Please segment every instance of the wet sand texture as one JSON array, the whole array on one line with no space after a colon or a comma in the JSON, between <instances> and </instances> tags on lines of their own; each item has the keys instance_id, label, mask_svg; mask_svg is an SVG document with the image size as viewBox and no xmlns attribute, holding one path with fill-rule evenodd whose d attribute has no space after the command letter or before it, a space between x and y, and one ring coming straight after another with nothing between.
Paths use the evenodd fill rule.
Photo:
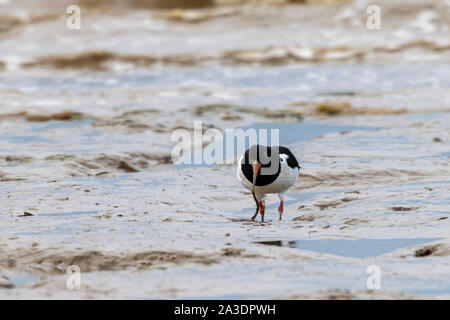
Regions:
<instances>
[{"instance_id":1,"label":"wet sand texture","mask_svg":"<svg viewBox=\"0 0 450 320\"><path fill-rule=\"evenodd\" d=\"M65 9L73 1L19 1L0 5L0 299L147 299L176 298L258 299L448 299L450 295L450 199L450 87L449 1L377 1L382 11L382 29L373 31L366 28L367 1L240 1L229 0L113 1L78 1L83 13L81 30L67 30ZM278 197L268 197L265 223L250 220L255 208L251 195L235 178L235 164L176 165L172 156L171 132L182 128L193 134L194 121L202 121L202 133L209 129L279 129L280 142L295 152L302 167L299 180L287 194L283 221L278 221ZM68 267L76 265L81 270L81 288L73 291L67 287ZM381 269L381 289L368 289L368 267L375 265ZM193 149L200 153L208 144L197 140ZM236 153L226 157L236 161Z\"/></svg>"}]
</instances>

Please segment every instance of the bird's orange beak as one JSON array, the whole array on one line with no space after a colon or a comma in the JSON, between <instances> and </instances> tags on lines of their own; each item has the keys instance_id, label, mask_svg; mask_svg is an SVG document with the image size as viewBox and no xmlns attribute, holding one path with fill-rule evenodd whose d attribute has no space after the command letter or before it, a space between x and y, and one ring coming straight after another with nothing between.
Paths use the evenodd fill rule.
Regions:
<instances>
[{"instance_id":1,"label":"bird's orange beak","mask_svg":"<svg viewBox=\"0 0 450 320\"><path fill-rule=\"evenodd\" d=\"M257 175L261 166L261 164L256 161L255 160L252 164L253 172L253 180L252 193L255 187Z\"/></svg>"},{"instance_id":2,"label":"bird's orange beak","mask_svg":"<svg viewBox=\"0 0 450 320\"><path fill-rule=\"evenodd\" d=\"M255 161L256 162L252 163L253 172L253 176L255 179L257 175L261 166L261 164Z\"/></svg>"}]
</instances>

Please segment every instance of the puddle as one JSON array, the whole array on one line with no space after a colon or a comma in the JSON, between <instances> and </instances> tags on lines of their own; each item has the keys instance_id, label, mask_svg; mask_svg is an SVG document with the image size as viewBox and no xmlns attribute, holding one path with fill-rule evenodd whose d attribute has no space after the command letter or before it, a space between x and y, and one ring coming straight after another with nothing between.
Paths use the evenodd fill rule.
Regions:
<instances>
[{"instance_id":1,"label":"puddle","mask_svg":"<svg viewBox=\"0 0 450 320\"><path fill-rule=\"evenodd\" d=\"M71 129L82 126L87 125L93 124L93 120L88 119L86 120L82 120L62 121L54 120L46 122L40 123L32 123L32 131L38 133L48 130L59 129Z\"/></svg>"},{"instance_id":2,"label":"puddle","mask_svg":"<svg viewBox=\"0 0 450 320\"><path fill-rule=\"evenodd\" d=\"M358 258L365 258L378 256L398 249L424 243L432 242L441 239L439 238L411 238L407 239L368 239L346 240L303 240L283 241L279 240L275 241L260 241L255 243L266 245L294 248L302 250L314 251L322 253L326 253L340 256Z\"/></svg>"},{"instance_id":3,"label":"puddle","mask_svg":"<svg viewBox=\"0 0 450 320\"><path fill-rule=\"evenodd\" d=\"M257 130L266 129L268 134L268 144L272 144L270 134L271 130L279 130L279 142L281 145L297 143L300 142L314 139L321 135L340 132L361 131L371 131L377 129L373 127L363 126L339 125L333 125L319 122L312 120L307 120L297 123L257 123L247 127L241 128L245 130L252 128Z\"/></svg>"},{"instance_id":4,"label":"puddle","mask_svg":"<svg viewBox=\"0 0 450 320\"><path fill-rule=\"evenodd\" d=\"M90 215L96 214L99 212L97 211L73 211L71 212L64 212L46 213L38 214L38 216L74 216L92 214Z\"/></svg>"},{"instance_id":5,"label":"puddle","mask_svg":"<svg viewBox=\"0 0 450 320\"><path fill-rule=\"evenodd\" d=\"M30 284L39 280L39 278L40 277L27 274L9 274L11 275L7 275L7 277L11 283L12 282L15 286L23 286L29 284Z\"/></svg>"}]
</instances>

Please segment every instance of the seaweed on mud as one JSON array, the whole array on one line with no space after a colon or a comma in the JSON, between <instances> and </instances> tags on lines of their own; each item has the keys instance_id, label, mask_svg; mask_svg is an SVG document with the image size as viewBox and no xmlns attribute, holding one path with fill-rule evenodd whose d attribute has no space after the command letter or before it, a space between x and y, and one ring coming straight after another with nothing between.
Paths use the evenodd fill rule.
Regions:
<instances>
[{"instance_id":1,"label":"seaweed on mud","mask_svg":"<svg viewBox=\"0 0 450 320\"><path fill-rule=\"evenodd\" d=\"M148 169L151 165L170 164L172 161L170 154L158 153L131 152L124 155L104 154L105 153L98 154L88 158L82 158L77 156L64 154L58 154L47 156L44 160L51 161L57 161L65 163L66 166L77 169L80 174L91 176L89 175L102 176L110 173L117 172L133 173L138 172L143 169ZM98 172L92 172L89 170L95 170Z\"/></svg>"},{"instance_id":2,"label":"seaweed on mud","mask_svg":"<svg viewBox=\"0 0 450 320\"><path fill-rule=\"evenodd\" d=\"M43 160L56 161L64 161L71 160L77 158L73 155L65 154L55 154L53 155L48 156Z\"/></svg>"},{"instance_id":3,"label":"seaweed on mud","mask_svg":"<svg viewBox=\"0 0 450 320\"><path fill-rule=\"evenodd\" d=\"M221 120L228 121L237 121L242 119L243 118L237 115L234 115L227 112L225 115L220 118Z\"/></svg>"},{"instance_id":4,"label":"seaweed on mud","mask_svg":"<svg viewBox=\"0 0 450 320\"><path fill-rule=\"evenodd\" d=\"M193 55L183 54L185 55L172 55L160 57L156 57L151 55L127 54L122 54L105 51L90 51L72 55L54 55L38 57L33 60L22 63L20 67L27 68L37 68L35 67L69 70L78 70L76 69L95 71L106 71L110 69L111 63L119 63L128 64L137 67L150 67L157 63L168 65L172 65L189 66L199 64L198 57ZM203 60L206 61L208 58L204 56Z\"/></svg>"},{"instance_id":5,"label":"seaweed on mud","mask_svg":"<svg viewBox=\"0 0 450 320\"><path fill-rule=\"evenodd\" d=\"M23 214L18 216L19 217L23 217L34 216L34 215L28 212L24 212Z\"/></svg>"},{"instance_id":6,"label":"seaweed on mud","mask_svg":"<svg viewBox=\"0 0 450 320\"><path fill-rule=\"evenodd\" d=\"M352 201L359 200L359 198L355 198L345 197L344 198L320 203L314 205L322 210L332 207L334 208L338 205L344 203Z\"/></svg>"},{"instance_id":7,"label":"seaweed on mud","mask_svg":"<svg viewBox=\"0 0 450 320\"><path fill-rule=\"evenodd\" d=\"M107 63L112 61L132 64L139 67L154 65L158 59L152 56L136 55L123 55L105 51L93 51L70 55L55 55L39 57L32 61L26 62L21 65L25 68L39 67L43 67L59 69L85 69L95 71L104 71L109 69Z\"/></svg>"},{"instance_id":8,"label":"seaweed on mud","mask_svg":"<svg viewBox=\"0 0 450 320\"><path fill-rule=\"evenodd\" d=\"M222 254L225 256L241 256L244 251L244 249L227 248L223 248L225 249L222 249Z\"/></svg>"},{"instance_id":9,"label":"seaweed on mud","mask_svg":"<svg viewBox=\"0 0 450 320\"><path fill-rule=\"evenodd\" d=\"M97 251L90 251L83 253L71 253L51 254L45 255L40 252L36 252L30 256L36 255L36 257L23 262L27 267L40 270L46 272L56 273L65 272L66 268L71 265L78 265L82 271L87 272L107 270L118 270L133 267L140 268L145 267L149 267L154 265L171 263L176 264L193 263L206 264L206 265L214 263L216 261L210 258L185 252L175 252L153 251L146 252L128 255L110 255Z\"/></svg>"},{"instance_id":10,"label":"seaweed on mud","mask_svg":"<svg viewBox=\"0 0 450 320\"><path fill-rule=\"evenodd\" d=\"M81 253L72 251L56 253L49 253L48 250L33 249L31 250L17 250L14 254L14 258L1 260L0 265L6 266L7 260L13 261L14 265L24 269L32 269L47 273L65 273L68 266L72 265L76 265L80 267L81 271L86 272L109 270L121 270L131 268L135 268L142 269L160 265L169 264L180 265L188 263L192 263L204 265L209 265L217 263L224 259L237 257L242 258L261 258L261 256L254 254L245 254L245 249L223 248L220 252L209 254L199 254L183 251L148 251L137 253L125 254L127 253L109 254L94 250Z\"/></svg>"},{"instance_id":11,"label":"seaweed on mud","mask_svg":"<svg viewBox=\"0 0 450 320\"><path fill-rule=\"evenodd\" d=\"M8 32L12 30L17 27L24 26L24 25L38 23L58 18L60 13L41 13L33 15L26 18L21 16L5 15L0 15L0 33Z\"/></svg>"},{"instance_id":12,"label":"seaweed on mud","mask_svg":"<svg viewBox=\"0 0 450 320\"><path fill-rule=\"evenodd\" d=\"M146 130L152 130L156 132L161 132L161 129L159 128L152 127L144 123L142 123L138 121L130 119L103 119L105 120L100 120L96 121L93 125L93 127L117 127L121 126L126 128L130 130L131 131L136 131L138 132Z\"/></svg>"},{"instance_id":13,"label":"seaweed on mud","mask_svg":"<svg viewBox=\"0 0 450 320\"><path fill-rule=\"evenodd\" d=\"M125 161L121 160L118 165L118 169L122 170L128 173L137 172L139 171L133 167Z\"/></svg>"},{"instance_id":14,"label":"seaweed on mud","mask_svg":"<svg viewBox=\"0 0 450 320\"><path fill-rule=\"evenodd\" d=\"M306 300L310 299L315 300L337 300L374 299L383 299L387 300L404 299L414 299L423 298L422 296L418 295L400 292L392 292L384 290L364 290L366 291L359 290L353 291L346 289L347 290L337 289L329 289L327 290L323 290L312 292L281 296L280 296L275 299L291 300L295 299L300 300Z\"/></svg>"},{"instance_id":15,"label":"seaweed on mud","mask_svg":"<svg viewBox=\"0 0 450 320\"><path fill-rule=\"evenodd\" d=\"M129 156L119 156L102 154L102 155L94 159L94 164L100 164L108 168L121 170L128 173L137 172L141 169L148 168L148 164L147 160L155 162L158 164L166 164L171 163L171 159L170 155L162 154L147 154L139 152L131 153L130 152Z\"/></svg>"},{"instance_id":16,"label":"seaweed on mud","mask_svg":"<svg viewBox=\"0 0 450 320\"><path fill-rule=\"evenodd\" d=\"M331 115L329 116L348 113L352 108L349 102L342 102L338 101L340 102L321 102L316 104L316 109L317 113L322 114Z\"/></svg>"},{"instance_id":17,"label":"seaweed on mud","mask_svg":"<svg viewBox=\"0 0 450 320\"><path fill-rule=\"evenodd\" d=\"M213 10L206 10L202 11L194 10L185 10L177 8L167 13L165 12L156 14L155 17L174 21L188 23L199 23L204 21L238 14L240 11L233 8L221 8Z\"/></svg>"},{"instance_id":18,"label":"seaweed on mud","mask_svg":"<svg viewBox=\"0 0 450 320\"><path fill-rule=\"evenodd\" d=\"M16 178L10 177L6 174L5 173L0 171L0 181L2 182L17 181L21 181L25 179L22 178Z\"/></svg>"},{"instance_id":19,"label":"seaweed on mud","mask_svg":"<svg viewBox=\"0 0 450 320\"><path fill-rule=\"evenodd\" d=\"M390 210L395 211L412 211L417 209L421 207L417 206L413 207L404 207L400 206L397 206L389 208Z\"/></svg>"},{"instance_id":20,"label":"seaweed on mud","mask_svg":"<svg viewBox=\"0 0 450 320\"><path fill-rule=\"evenodd\" d=\"M158 153L150 153L136 152L132 152L134 153L130 153L130 156L134 158L138 158L140 157L150 161L155 161L159 164L171 164L172 162L172 158L170 154ZM143 165L142 160L138 160L138 162L142 167Z\"/></svg>"},{"instance_id":21,"label":"seaweed on mud","mask_svg":"<svg viewBox=\"0 0 450 320\"><path fill-rule=\"evenodd\" d=\"M369 220L361 219L353 218L355 219L350 219L345 221L344 224L351 225L356 225L365 223L369 222Z\"/></svg>"},{"instance_id":22,"label":"seaweed on mud","mask_svg":"<svg viewBox=\"0 0 450 320\"><path fill-rule=\"evenodd\" d=\"M22 24L24 24L23 23L22 19L19 18L14 16L6 15L1 15L0 18L0 33L9 31L14 28Z\"/></svg>"},{"instance_id":23,"label":"seaweed on mud","mask_svg":"<svg viewBox=\"0 0 450 320\"><path fill-rule=\"evenodd\" d=\"M320 96L356 96L357 94L357 92L351 91L327 91L317 94Z\"/></svg>"},{"instance_id":24,"label":"seaweed on mud","mask_svg":"<svg viewBox=\"0 0 450 320\"><path fill-rule=\"evenodd\" d=\"M415 257L439 256L446 256L450 255L450 248L447 246L443 244L436 244L432 245L429 245L422 248L416 250L414 254Z\"/></svg>"},{"instance_id":25,"label":"seaweed on mud","mask_svg":"<svg viewBox=\"0 0 450 320\"><path fill-rule=\"evenodd\" d=\"M152 7L164 9L173 8L184 8L193 9L211 7L215 5L215 0L154 0L150 2ZM144 3L149 3L148 1L142 0L134 0L131 2Z\"/></svg>"},{"instance_id":26,"label":"seaweed on mud","mask_svg":"<svg viewBox=\"0 0 450 320\"><path fill-rule=\"evenodd\" d=\"M76 2L84 7L91 8L98 8L111 7L113 4L119 7L124 7L128 9L145 9L158 8L162 9L179 8L202 8L212 6L214 5L214 0L151 0L153 1L145 0L83 0L79 0Z\"/></svg>"},{"instance_id":27,"label":"seaweed on mud","mask_svg":"<svg viewBox=\"0 0 450 320\"><path fill-rule=\"evenodd\" d=\"M117 118L126 118L130 116L138 115L139 116L145 114L153 114L158 113L161 111L157 109L139 109L137 110L132 110L123 112L121 115L116 117Z\"/></svg>"},{"instance_id":28,"label":"seaweed on mud","mask_svg":"<svg viewBox=\"0 0 450 320\"><path fill-rule=\"evenodd\" d=\"M63 121L68 121L79 120L83 118L83 116L81 113L75 112L68 110L69 111L64 111L47 115L28 115L26 116L26 120L30 122L47 122L52 120Z\"/></svg>"},{"instance_id":29,"label":"seaweed on mud","mask_svg":"<svg viewBox=\"0 0 450 320\"><path fill-rule=\"evenodd\" d=\"M211 61L227 64L238 65L242 64L279 65L291 63L306 62L320 63L330 61L362 60L367 54L380 53L384 54L389 53L393 54L413 48L427 49L438 52L450 50L450 45L424 41L414 41L409 43L402 44L396 47L375 47L364 50L345 46L316 48L304 47L287 47L269 46L265 48L252 50L234 50L226 51L216 56L192 54L176 54L164 56L159 56L136 54L123 54L101 50L72 54L42 56L20 64L24 68L39 67L61 69L86 69L94 71L105 71L111 68L111 63L121 63L130 64L136 67L150 67L158 63L172 65L201 65ZM177 11L165 16L176 20L198 22L213 17L234 14L233 10L220 13L202 14L188 14ZM12 20L11 27L6 27L6 31L18 24ZM368 114L374 111L367 109Z\"/></svg>"},{"instance_id":30,"label":"seaweed on mud","mask_svg":"<svg viewBox=\"0 0 450 320\"><path fill-rule=\"evenodd\" d=\"M0 160L4 160L5 162L22 163L28 163L34 160L33 159L33 158L29 156L21 155L7 155L3 156L0 156Z\"/></svg>"},{"instance_id":31,"label":"seaweed on mud","mask_svg":"<svg viewBox=\"0 0 450 320\"><path fill-rule=\"evenodd\" d=\"M396 109L377 107L362 107L356 108L351 105L348 101L325 101L316 103L315 108L315 113L329 116L346 115L379 115L402 114L406 113L406 109Z\"/></svg>"},{"instance_id":32,"label":"seaweed on mud","mask_svg":"<svg viewBox=\"0 0 450 320\"><path fill-rule=\"evenodd\" d=\"M239 119L239 117L234 115L237 113L249 113L258 116L266 118L273 119L294 118L302 121L303 117L300 113L285 109L281 110L273 110L266 108L256 108L247 106L243 106L226 104L208 104L195 107L192 110L193 113L198 116L202 116L206 113L224 113L227 120L231 120L231 117L235 117L235 119Z\"/></svg>"},{"instance_id":33,"label":"seaweed on mud","mask_svg":"<svg viewBox=\"0 0 450 320\"><path fill-rule=\"evenodd\" d=\"M15 287L15 285L7 278L9 277L4 276L0 276L0 289L11 289Z\"/></svg>"},{"instance_id":34,"label":"seaweed on mud","mask_svg":"<svg viewBox=\"0 0 450 320\"><path fill-rule=\"evenodd\" d=\"M147 118L142 118L145 116L150 116L159 113L160 111L156 109L142 109L138 110L125 111L122 114L111 119L100 119L96 120L93 124L94 127L123 127L128 129L131 131L136 131L138 132L148 130L152 130L155 132L165 132L169 130L161 126L161 124ZM151 127L148 123L152 123Z\"/></svg>"},{"instance_id":35,"label":"seaweed on mud","mask_svg":"<svg viewBox=\"0 0 450 320\"><path fill-rule=\"evenodd\" d=\"M94 160L94 163L98 163L104 166L129 173L135 172L139 171L127 162L127 160L117 156L105 155L101 155Z\"/></svg>"},{"instance_id":36,"label":"seaweed on mud","mask_svg":"<svg viewBox=\"0 0 450 320\"><path fill-rule=\"evenodd\" d=\"M54 120L57 121L72 121L84 119L84 115L82 113L76 112L69 110L64 111L48 114L30 114L25 111L21 111L13 113L4 114L0 115L0 120L14 120L16 119L25 120L29 122L46 122Z\"/></svg>"},{"instance_id":37,"label":"seaweed on mud","mask_svg":"<svg viewBox=\"0 0 450 320\"><path fill-rule=\"evenodd\" d=\"M320 218L312 215L302 215L304 216L299 216L292 219L292 221L304 221L309 222L313 221L318 218Z\"/></svg>"},{"instance_id":38,"label":"seaweed on mud","mask_svg":"<svg viewBox=\"0 0 450 320\"><path fill-rule=\"evenodd\" d=\"M51 67L61 69L85 69L102 70L106 69L104 63L112 59L113 58L113 54L107 52L101 51L95 52L89 52L78 54L71 56L64 55L58 56L59 55L48 56L42 57L30 62L23 63L21 67L27 68L40 66L41 67Z\"/></svg>"}]
</instances>

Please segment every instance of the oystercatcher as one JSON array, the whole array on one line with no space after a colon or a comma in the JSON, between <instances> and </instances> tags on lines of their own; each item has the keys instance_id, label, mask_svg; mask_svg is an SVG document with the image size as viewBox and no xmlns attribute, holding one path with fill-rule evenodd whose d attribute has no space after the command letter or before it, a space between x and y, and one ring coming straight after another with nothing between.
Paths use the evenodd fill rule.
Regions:
<instances>
[{"instance_id":1,"label":"oystercatcher","mask_svg":"<svg viewBox=\"0 0 450 320\"><path fill-rule=\"evenodd\" d=\"M265 206L265 194L277 193L280 199L280 204L278 208L279 218L281 221L283 212L283 204L286 191L295 184L298 178L300 167L296 158L288 148L283 146L270 146L254 145L246 150L239 160L237 170L237 178L244 186L251 191L256 204L256 211L252 219L253 222L259 211L261 215L261 221L264 222Z\"/></svg>"}]
</instances>

